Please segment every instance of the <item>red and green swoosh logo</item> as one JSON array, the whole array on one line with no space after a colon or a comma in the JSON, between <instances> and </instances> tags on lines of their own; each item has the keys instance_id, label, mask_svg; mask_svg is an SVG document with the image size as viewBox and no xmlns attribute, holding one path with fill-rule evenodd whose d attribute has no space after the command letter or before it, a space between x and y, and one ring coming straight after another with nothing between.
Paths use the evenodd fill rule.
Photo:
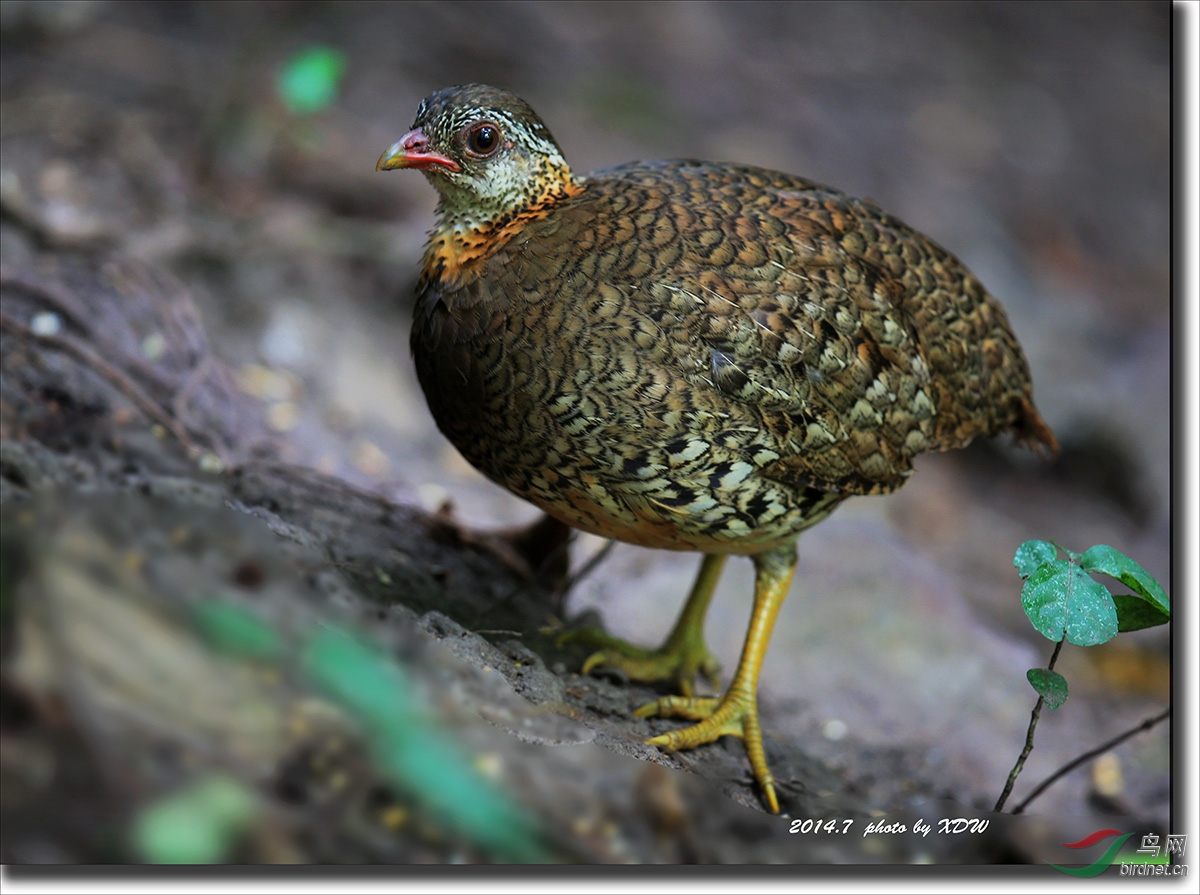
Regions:
<instances>
[{"instance_id":1,"label":"red and green swoosh logo","mask_svg":"<svg viewBox=\"0 0 1200 895\"><path fill-rule=\"evenodd\" d=\"M1098 860L1089 866L1081 868L1067 868L1048 862L1054 868L1064 873L1075 877L1086 878L1097 876L1111 866L1120 850L1133 833L1123 834L1118 829L1101 829L1074 843L1061 843L1066 848L1087 848L1099 842L1112 836L1119 836Z\"/></svg>"}]
</instances>

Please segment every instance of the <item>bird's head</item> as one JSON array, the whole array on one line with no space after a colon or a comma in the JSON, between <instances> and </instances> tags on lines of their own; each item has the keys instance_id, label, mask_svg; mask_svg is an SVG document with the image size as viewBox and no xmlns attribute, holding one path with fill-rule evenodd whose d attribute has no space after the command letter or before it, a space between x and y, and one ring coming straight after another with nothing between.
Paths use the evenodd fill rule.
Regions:
<instances>
[{"instance_id":1,"label":"bird's head","mask_svg":"<svg viewBox=\"0 0 1200 895\"><path fill-rule=\"evenodd\" d=\"M528 104L508 91L482 85L468 85L440 90L421 101L411 130L389 147L380 158L375 169L415 168L422 171L439 193L443 223L458 229L476 229L508 220L555 197L572 193L577 184L551 133Z\"/></svg>"}]
</instances>

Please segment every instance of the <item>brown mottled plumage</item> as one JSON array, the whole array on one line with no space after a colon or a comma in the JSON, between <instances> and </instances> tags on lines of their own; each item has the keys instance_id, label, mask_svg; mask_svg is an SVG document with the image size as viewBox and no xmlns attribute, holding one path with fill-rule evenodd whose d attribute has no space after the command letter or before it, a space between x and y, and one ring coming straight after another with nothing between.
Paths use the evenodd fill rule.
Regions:
<instances>
[{"instance_id":1,"label":"brown mottled plumage","mask_svg":"<svg viewBox=\"0 0 1200 895\"><path fill-rule=\"evenodd\" d=\"M421 103L413 129L385 153L378 168L420 167L440 193L439 218L424 259L412 344L419 378L438 426L470 462L498 482L566 522L593 533L651 547L700 551L709 555L683 616L664 649L650 654L609 640L587 665L618 665L637 678L672 678L689 698L695 673L714 670L701 636L705 609L725 554L750 554L758 567L755 611L740 667L724 699L665 698L643 712L687 717L702 723L654 739L666 748L687 748L729 733L744 737L755 773L773 810L779 810L758 727L755 691L762 656L794 566L796 536L852 495L889 493L906 482L916 453L964 446L977 436L1011 432L1021 442L1053 451L1055 439L1034 408L1028 368L1001 306L954 256L873 205L797 177L756 168L696 161L633 163L575 178L546 127L526 103L505 91L478 85L441 90Z\"/></svg>"}]
</instances>

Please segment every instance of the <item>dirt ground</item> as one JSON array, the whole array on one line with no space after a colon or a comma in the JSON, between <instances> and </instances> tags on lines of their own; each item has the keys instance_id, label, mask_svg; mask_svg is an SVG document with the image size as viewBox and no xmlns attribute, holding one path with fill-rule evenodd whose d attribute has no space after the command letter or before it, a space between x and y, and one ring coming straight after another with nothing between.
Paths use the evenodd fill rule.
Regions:
<instances>
[{"instance_id":1,"label":"dirt ground","mask_svg":"<svg viewBox=\"0 0 1200 895\"><path fill-rule=\"evenodd\" d=\"M447 863L542 860L617 863L1079 863L1056 845L1103 827L1167 834L1171 824L1170 723L1134 737L1055 784L1018 820L989 813L1021 746L1035 695L1024 676L1052 651L1023 615L1012 554L1024 539L1049 538L1077 551L1105 542L1132 556L1171 591L1170 6L1165 4L32 3L0 5L0 242L3 296L0 491L4 516L1 858L12 865L166 860L144 830L199 783L219 778L251 799L212 860L254 863ZM589 535L571 539L569 572L560 561L563 531L537 524L539 513L473 472L433 428L408 358L408 325L421 248L433 218L434 191L414 172L375 173L377 156L405 130L426 93L467 81L510 87L540 111L578 172L639 158L705 157L784 169L873 200L958 255L1004 304L1031 363L1038 404L1064 449L1051 464L996 442L920 459L913 482L894 496L853 500L800 540L801 565L769 650L759 696L786 819L763 814L737 742L666 757L640 741L669 725L628 716L657 693L613 677L576 675L584 652L557 644L556 632L582 618L650 646L669 630L699 559L619 545L583 576L576 575L605 545ZM1169 705L1171 633L1159 627L1061 654L1071 698L1043 719L1015 801L1062 764ZM380 652L373 672L404 680L414 708L399 723L357 706L311 663L315 632L335 628ZM753 579L748 562L729 567L709 616L708 639L729 674L744 636ZM318 48L336 51L330 98L305 109L287 92L282 73ZM994 820L986 835L860 836L869 821L964 816ZM252 622L271 629L269 654L212 632ZM854 834L790 835L790 821L850 821ZM217 605L241 620L205 627Z\"/></svg>"}]
</instances>

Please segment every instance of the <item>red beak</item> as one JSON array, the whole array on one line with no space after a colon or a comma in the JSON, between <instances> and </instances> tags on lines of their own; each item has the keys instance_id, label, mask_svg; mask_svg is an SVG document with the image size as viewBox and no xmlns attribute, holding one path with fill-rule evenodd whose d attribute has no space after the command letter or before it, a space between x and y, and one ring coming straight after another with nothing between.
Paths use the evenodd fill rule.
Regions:
<instances>
[{"instance_id":1,"label":"red beak","mask_svg":"<svg viewBox=\"0 0 1200 895\"><path fill-rule=\"evenodd\" d=\"M401 168L429 169L435 166L439 166L455 174L462 169L457 162L443 155L429 150L428 139L420 128L416 128L403 136L386 150L379 159L376 166L377 171Z\"/></svg>"}]
</instances>

